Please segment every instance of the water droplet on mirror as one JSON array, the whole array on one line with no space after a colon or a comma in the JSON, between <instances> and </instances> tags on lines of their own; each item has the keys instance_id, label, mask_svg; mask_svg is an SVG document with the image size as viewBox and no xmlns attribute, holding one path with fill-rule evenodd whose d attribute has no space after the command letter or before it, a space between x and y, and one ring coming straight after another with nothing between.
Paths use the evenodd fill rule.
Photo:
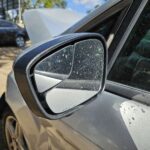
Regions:
<instances>
[{"instance_id":1,"label":"water droplet on mirror","mask_svg":"<svg viewBox=\"0 0 150 150\"><path fill-rule=\"evenodd\" d=\"M143 109L141 109L142 113L143 113L147 112Z\"/></svg>"}]
</instances>

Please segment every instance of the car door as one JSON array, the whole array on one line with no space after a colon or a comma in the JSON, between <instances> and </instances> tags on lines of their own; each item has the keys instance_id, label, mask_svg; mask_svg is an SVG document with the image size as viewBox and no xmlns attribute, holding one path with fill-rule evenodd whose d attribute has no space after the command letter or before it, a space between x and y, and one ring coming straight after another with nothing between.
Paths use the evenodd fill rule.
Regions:
<instances>
[{"instance_id":1,"label":"car door","mask_svg":"<svg viewBox=\"0 0 150 150\"><path fill-rule=\"evenodd\" d=\"M11 23L6 21L2 21L2 25L1 30L3 33L3 40L6 42L11 42L11 44L14 40L16 34L17 26Z\"/></svg>"},{"instance_id":2,"label":"car door","mask_svg":"<svg viewBox=\"0 0 150 150\"><path fill-rule=\"evenodd\" d=\"M1 38L0 43L2 44L6 42L7 41L6 38L6 33L4 21L0 21L0 34Z\"/></svg>"},{"instance_id":3,"label":"car door","mask_svg":"<svg viewBox=\"0 0 150 150\"><path fill-rule=\"evenodd\" d=\"M8 42L9 40L12 44L13 43L15 38L16 38L16 33L18 29L17 25L14 24L9 22L6 22L5 25L6 28L4 29L7 31L7 35L6 35L8 38Z\"/></svg>"}]
</instances>

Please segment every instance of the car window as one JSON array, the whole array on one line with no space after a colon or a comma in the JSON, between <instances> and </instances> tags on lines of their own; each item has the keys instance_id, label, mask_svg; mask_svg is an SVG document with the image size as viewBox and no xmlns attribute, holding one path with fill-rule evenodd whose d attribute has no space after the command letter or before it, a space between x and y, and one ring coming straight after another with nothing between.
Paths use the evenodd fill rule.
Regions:
<instances>
[{"instance_id":1,"label":"car window","mask_svg":"<svg viewBox=\"0 0 150 150\"><path fill-rule=\"evenodd\" d=\"M0 19L4 18L3 17L3 9L0 8Z\"/></svg>"},{"instance_id":2,"label":"car window","mask_svg":"<svg viewBox=\"0 0 150 150\"><path fill-rule=\"evenodd\" d=\"M116 24L119 17L121 13L120 11L119 13L117 13L114 15L113 15L104 21L102 22L90 31L90 32L94 32L102 34L105 38L107 41L112 31Z\"/></svg>"},{"instance_id":3,"label":"car window","mask_svg":"<svg viewBox=\"0 0 150 150\"><path fill-rule=\"evenodd\" d=\"M150 17L150 2L148 2L148 3L138 20L129 37L114 65L108 77L109 80L117 82L134 87L148 91L150 90L150 21L149 23Z\"/></svg>"},{"instance_id":4,"label":"car window","mask_svg":"<svg viewBox=\"0 0 150 150\"><path fill-rule=\"evenodd\" d=\"M9 23L10 22L0 21L0 27L13 27L13 24Z\"/></svg>"},{"instance_id":5,"label":"car window","mask_svg":"<svg viewBox=\"0 0 150 150\"><path fill-rule=\"evenodd\" d=\"M126 13L125 14L125 9L123 9L105 19L93 28L92 28L86 32L93 32L98 33L104 37L106 41L107 45L109 49L108 50L108 62L109 62L114 52L110 47L110 46L112 43L120 26L121 25L121 21L123 18L123 17Z\"/></svg>"}]
</instances>

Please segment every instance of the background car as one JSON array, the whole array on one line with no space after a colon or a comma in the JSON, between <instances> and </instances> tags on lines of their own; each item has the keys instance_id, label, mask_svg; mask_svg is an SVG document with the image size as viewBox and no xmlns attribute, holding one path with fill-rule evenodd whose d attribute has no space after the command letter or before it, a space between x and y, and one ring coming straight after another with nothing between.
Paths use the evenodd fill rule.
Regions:
<instances>
[{"instance_id":1,"label":"background car","mask_svg":"<svg viewBox=\"0 0 150 150\"><path fill-rule=\"evenodd\" d=\"M24 47L26 42L28 39L28 35L25 29L20 27L17 25L12 23L5 20L0 20L0 38L1 36L0 43L1 45L16 44L16 46L20 47Z\"/></svg>"}]
</instances>

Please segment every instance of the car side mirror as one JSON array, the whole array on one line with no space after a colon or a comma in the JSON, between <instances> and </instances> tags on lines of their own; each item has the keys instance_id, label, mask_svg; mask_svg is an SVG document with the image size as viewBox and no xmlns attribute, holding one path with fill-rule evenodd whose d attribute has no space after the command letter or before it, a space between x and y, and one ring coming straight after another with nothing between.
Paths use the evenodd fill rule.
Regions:
<instances>
[{"instance_id":1,"label":"car side mirror","mask_svg":"<svg viewBox=\"0 0 150 150\"><path fill-rule=\"evenodd\" d=\"M67 116L75 111L88 102L92 101L95 97L103 91L105 83L106 73L107 56L106 45L104 39L99 34L89 33L79 33L77 34L72 34L58 37L50 41L45 42L31 48L22 53L17 59L14 64L14 72L16 81L19 89L25 101L29 107L36 115L47 118L52 119L56 119Z\"/></svg>"}]
</instances>

